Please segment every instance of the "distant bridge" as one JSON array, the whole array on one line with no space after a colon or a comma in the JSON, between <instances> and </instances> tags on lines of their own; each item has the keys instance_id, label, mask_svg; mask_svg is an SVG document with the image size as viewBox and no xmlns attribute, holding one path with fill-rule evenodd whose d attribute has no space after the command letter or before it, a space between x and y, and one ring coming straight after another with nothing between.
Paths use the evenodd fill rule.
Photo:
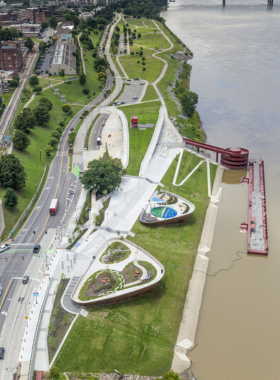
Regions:
<instances>
[{"instance_id":1,"label":"distant bridge","mask_svg":"<svg viewBox=\"0 0 280 380\"><path fill-rule=\"evenodd\" d=\"M271 6L273 6L273 0L267 0L267 4ZM226 4L226 0L222 0L223 2L223 6L227 5Z\"/></svg>"}]
</instances>

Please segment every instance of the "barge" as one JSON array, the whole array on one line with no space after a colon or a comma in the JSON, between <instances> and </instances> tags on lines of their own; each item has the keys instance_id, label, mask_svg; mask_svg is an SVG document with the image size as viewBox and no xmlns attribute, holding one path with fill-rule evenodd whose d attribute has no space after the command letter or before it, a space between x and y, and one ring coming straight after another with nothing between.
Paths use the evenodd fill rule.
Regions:
<instances>
[{"instance_id":1,"label":"barge","mask_svg":"<svg viewBox=\"0 0 280 380\"><path fill-rule=\"evenodd\" d=\"M268 236L267 225L266 202L265 184L264 167L264 161L260 160L253 160L249 159L249 194L248 217L248 239L247 254L268 255Z\"/></svg>"}]
</instances>

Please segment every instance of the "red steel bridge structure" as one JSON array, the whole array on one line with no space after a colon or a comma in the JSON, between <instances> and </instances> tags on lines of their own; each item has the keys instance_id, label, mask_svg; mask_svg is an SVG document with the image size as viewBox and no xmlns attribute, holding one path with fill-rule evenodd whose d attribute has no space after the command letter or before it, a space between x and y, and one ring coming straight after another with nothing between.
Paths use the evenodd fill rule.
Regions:
<instances>
[{"instance_id":1,"label":"red steel bridge structure","mask_svg":"<svg viewBox=\"0 0 280 380\"><path fill-rule=\"evenodd\" d=\"M219 154L221 154L221 164L226 167L233 170L237 170L246 169L248 164L249 154L249 150L242 148L229 148L225 149L221 148L211 145L199 142L185 138L182 140L188 145L192 146L197 147L197 151L199 154L200 149L211 151L216 153L216 163L219 159Z\"/></svg>"}]
</instances>

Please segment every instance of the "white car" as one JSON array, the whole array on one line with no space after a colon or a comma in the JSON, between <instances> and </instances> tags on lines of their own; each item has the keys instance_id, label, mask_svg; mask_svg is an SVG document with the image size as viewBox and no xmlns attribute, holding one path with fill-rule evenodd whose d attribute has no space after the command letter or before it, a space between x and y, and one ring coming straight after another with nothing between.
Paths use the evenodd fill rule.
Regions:
<instances>
[{"instance_id":1,"label":"white car","mask_svg":"<svg viewBox=\"0 0 280 380\"><path fill-rule=\"evenodd\" d=\"M5 251L5 250L9 249L9 245L7 244L0 246L0 253Z\"/></svg>"},{"instance_id":2,"label":"white car","mask_svg":"<svg viewBox=\"0 0 280 380\"><path fill-rule=\"evenodd\" d=\"M133 96L133 99L138 99L140 97L138 96Z\"/></svg>"}]
</instances>

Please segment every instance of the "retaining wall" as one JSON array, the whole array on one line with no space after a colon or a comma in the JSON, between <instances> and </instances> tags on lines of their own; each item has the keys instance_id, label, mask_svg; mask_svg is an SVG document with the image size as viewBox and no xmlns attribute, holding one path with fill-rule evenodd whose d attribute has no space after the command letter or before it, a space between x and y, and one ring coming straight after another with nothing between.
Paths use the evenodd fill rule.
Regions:
<instances>
[{"instance_id":1,"label":"retaining wall","mask_svg":"<svg viewBox=\"0 0 280 380\"><path fill-rule=\"evenodd\" d=\"M117 109L118 114L121 120L123 128L123 154L122 161L124 168L128 168L127 167L129 163L129 132L128 123L127 119L125 115L122 110Z\"/></svg>"},{"instance_id":2,"label":"retaining wall","mask_svg":"<svg viewBox=\"0 0 280 380\"><path fill-rule=\"evenodd\" d=\"M141 163L140 171L139 176L142 176L150 161L154 152L163 124L164 120L164 115L167 111L165 106L161 106L158 119L153 135L146 153L144 158Z\"/></svg>"}]
</instances>

